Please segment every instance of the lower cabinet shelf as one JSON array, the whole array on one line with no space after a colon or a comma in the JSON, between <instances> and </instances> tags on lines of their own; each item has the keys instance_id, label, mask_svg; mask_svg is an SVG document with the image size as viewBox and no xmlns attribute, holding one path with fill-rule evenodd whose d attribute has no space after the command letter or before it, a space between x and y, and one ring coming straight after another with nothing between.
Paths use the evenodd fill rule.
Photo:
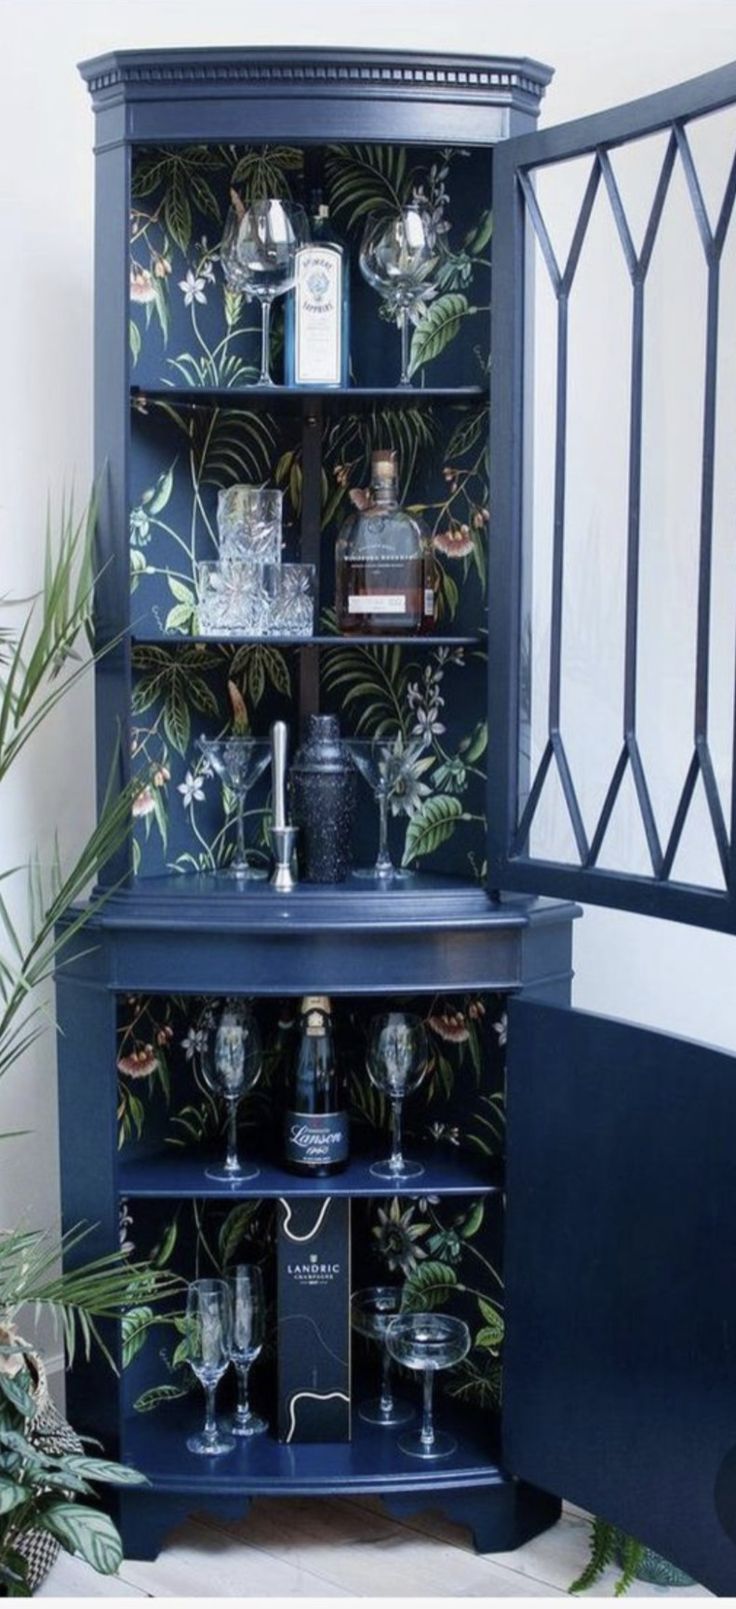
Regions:
<instances>
[{"instance_id":1,"label":"lower cabinet shelf","mask_svg":"<svg viewBox=\"0 0 736 1609\"><path fill-rule=\"evenodd\" d=\"M498 1486L510 1480L499 1465L497 1439L487 1418L460 1408L443 1397L437 1403L437 1424L457 1437L457 1451L448 1457L426 1462L402 1453L398 1445L399 1430L366 1425L354 1413L351 1443L282 1444L269 1433L246 1440L227 1455L211 1459L188 1452L185 1438L201 1426L204 1400L160 1406L153 1415L132 1415L124 1421L123 1460L145 1474L156 1490L173 1494L326 1495L350 1491L379 1493L455 1487Z\"/></svg>"},{"instance_id":2,"label":"lower cabinet shelf","mask_svg":"<svg viewBox=\"0 0 736 1609\"><path fill-rule=\"evenodd\" d=\"M462 1152L435 1150L411 1150L412 1159L423 1161L425 1172L401 1185L372 1175L369 1167L379 1152L369 1158L354 1155L345 1171L326 1178L311 1178L293 1174L272 1162L250 1157L243 1151L243 1164L252 1163L260 1168L257 1176L239 1186L213 1182L204 1175L209 1159L199 1156L168 1154L121 1162L118 1169L119 1195L131 1198L191 1198L227 1200L309 1196L383 1197L394 1194L419 1197L430 1195L476 1195L497 1193L501 1187L499 1170Z\"/></svg>"}]
</instances>

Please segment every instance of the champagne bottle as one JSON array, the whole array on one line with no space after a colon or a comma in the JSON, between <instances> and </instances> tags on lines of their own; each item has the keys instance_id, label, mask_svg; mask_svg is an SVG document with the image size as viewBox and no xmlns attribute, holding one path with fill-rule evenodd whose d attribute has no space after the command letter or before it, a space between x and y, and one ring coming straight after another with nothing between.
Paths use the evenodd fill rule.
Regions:
<instances>
[{"instance_id":1,"label":"champagne bottle","mask_svg":"<svg viewBox=\"0 0 736 1609\"><path fill-rule=\"evenodd\" d=\"M300 1010L300 1039L289 1083L285 1119L285 1161L290 1170L305 1176L324 1177L340 1171L346 1166L348 1158L348 1124L342 1081L335 1059L330 1000L322 996L308 996L302 1000Z\"/></svg>"}]
</instances>

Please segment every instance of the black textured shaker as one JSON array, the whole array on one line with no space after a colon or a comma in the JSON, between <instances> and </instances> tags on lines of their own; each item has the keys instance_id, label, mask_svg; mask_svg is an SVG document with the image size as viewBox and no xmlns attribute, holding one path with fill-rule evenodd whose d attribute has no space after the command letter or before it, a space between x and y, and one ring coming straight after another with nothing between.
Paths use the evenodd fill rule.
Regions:
<instances>
[{"instance_id":1,"label":"black textured shaker","mask_svg":"<svg viewBox=\"0 0 736 1609\"><path fill-rule=\"evenodd\" d=\"M341 741L338 718L332 715L309 715L305 721L302 742L291 765L290 780L293 820L300 829L299 850L302 880L314 883L337 883L345 880L352 864L352 842L356 797L356 773L347 745Z\"/></svg>"}]
</instances>

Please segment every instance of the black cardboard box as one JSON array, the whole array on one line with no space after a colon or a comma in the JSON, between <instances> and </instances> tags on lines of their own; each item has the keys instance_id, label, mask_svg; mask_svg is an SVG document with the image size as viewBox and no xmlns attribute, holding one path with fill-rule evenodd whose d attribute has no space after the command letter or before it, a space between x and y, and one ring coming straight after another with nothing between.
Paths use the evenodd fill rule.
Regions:
<instances>
[{"instance_id":1,"label":"black cardboard box","mask_svg":"<svg viewBox=\"0 0 736 1609\"><path fill-rule=\"evenodd\" d=\"M312 1196L278 1200L278 1435L283 1442L337 1442L350 1440L350 1204L349 1199Z\"/></svg>"}]
</instances>

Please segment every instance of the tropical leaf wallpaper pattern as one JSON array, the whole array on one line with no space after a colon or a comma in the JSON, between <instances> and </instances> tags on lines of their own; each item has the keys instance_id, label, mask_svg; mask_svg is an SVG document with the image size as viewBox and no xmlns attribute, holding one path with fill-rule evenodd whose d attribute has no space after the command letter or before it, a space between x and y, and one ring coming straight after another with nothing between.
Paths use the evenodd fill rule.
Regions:
<instances>
[{"instance_id":1,"label":"tropical leaf wallpaper pattern","mask_svg":"<svg viewBox=\"0 0 736 1609\"><path fill-rule=\"evenodd\" d=\"M131 345L133 368L130 537L134 763L147 768L150 780L136 805L135 866L140 875L215 869L232 854L233 809L196 750L196 736L224 731L231 718L230 682L243 699L251 730L265 734L276 715L294 719L299 667L298 653L266 645L246 649L175 641L197 632L195 564L217 554L217 490L237 480L278 483L285 493L285 558L298 558L302 487L301 412L279 397L268 409L247 399L258 356L258 309L226 290L219 267L218 243L234 174L256 195L301 193L304 152L282 145L244 148L205 146L137 151L134 164L131 242ZM435 286L423 287L413 311L412 357L417 384L482 382L488 366L490 211L476 199L490 194L486 152L344 145L323 152L323 181L352 255L354 376L365 385L383 383L396 370L398 335L354 267L367 214L421 193L434 212L443 254ZM482 647L362 648L346 643L321 654L323 705L340 711L345 730L426 735L428 746L392 823L393 853L406 864L480 877L485 866L485 655ZM399 455L402 498L424 521L433 541L440 629L470 636L483 627L489 506L487 403L440 404L409 399L341 411L327 402L322 430L322 543L320 621L323 633L334 628L334 540L350 507L349 492L367 483L372 448L391 445ZM248 830L254 853L264 851L268 789L265 783L249 802ZM361 861L372 859L375 826L366 796L356 852ZM233 390L232 404L197 399L197 388L217 385Z\"/></svg>"}]
</instances>

